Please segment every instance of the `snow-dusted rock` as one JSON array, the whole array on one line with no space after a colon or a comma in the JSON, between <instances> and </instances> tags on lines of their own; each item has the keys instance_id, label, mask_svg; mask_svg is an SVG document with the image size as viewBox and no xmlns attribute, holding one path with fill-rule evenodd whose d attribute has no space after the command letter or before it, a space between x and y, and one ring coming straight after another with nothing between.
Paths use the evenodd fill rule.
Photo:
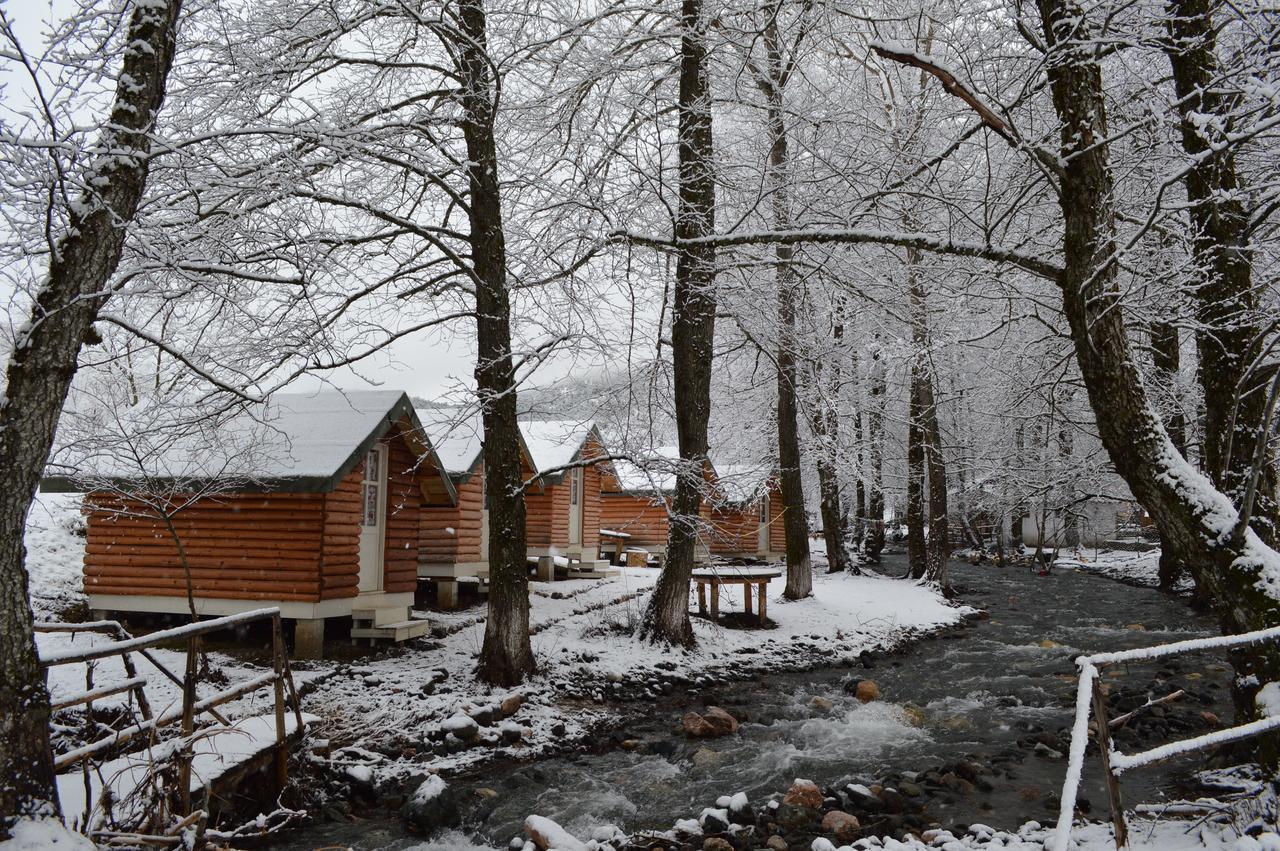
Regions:
<instances>
[{"instance_id":1,"label":"snow-dusted rock","mask_svg":"<svg viewBox=\"0 0 1280 851\"><path fill-rule=\"evenodd\" d=\"M833 835L844 844L856 840L860 827L860 822L854 815L838 810L830 810L822 817L821 828L822 832Z\"/></svg>"},{"instance_id":2,"label":"snow-dusted rock","mask_svg":"<svg viewBox=\"0 0 1280 851\"><path fill-rule=\"evenodd\" d=\"M524 830L526 834L540 851L588 851L588 846L575 838L554 821L546 817L535 815L529 815L524 822Z\"/></svg>"},{"instance_id":3,"label":"snow-dusted rock","mask_svg":"<svg viewBox=\"0 0 1280 851\"><path fill-rule=\"evenodd\" d=\"M456 736L460 740L469 742L474 740L479 736L480 724L469 715L458 713L443 721L440 728Z\"/></svg>"},{"instance_id":4,"label":"snow-dusted rock","mask_svg":"<svg viewBox=\"0 0 1280 851\"><path fill-rule=\"evenodd\" d=\"M457 796L440 775L429 775L418 787L405 805L402 812L410 832L422 835L430 833L440 828L456 823L460 817L459 806Z\"/></svg>"},{"instance_id":5,"label":"snow-dusted rock","mask_svg":"<svg viewBox=\"0 0 1280 851\"><path fill-rule=\"evenodd\" d=\"M719 833L729 830L729 817L727 809L715 808L705 808L701 813L698 820L703 832L708 834Z\"/></svg>"},{"instance_id":6,"label":"snow-dusted rock","mask_svg":"<svg viewBox=\"0 0 1280 851\"><path fill-rule=\"evenodd\" d=\"M783 805L801 806L816 809L822 808L823 796L818 786L811 780L796 778L783 799Z\"/></svg>"}]
</instances>

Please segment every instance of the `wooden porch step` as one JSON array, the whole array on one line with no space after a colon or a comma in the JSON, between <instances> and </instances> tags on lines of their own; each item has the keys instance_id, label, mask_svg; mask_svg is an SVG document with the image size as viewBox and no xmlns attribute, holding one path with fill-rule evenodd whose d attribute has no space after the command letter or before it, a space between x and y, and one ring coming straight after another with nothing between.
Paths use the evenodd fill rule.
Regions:
<instances>
[{"instance_id":1,"label":"wooden porch step","mask_svg":"<svg viewBox=\"0 0 1280 851\"><path fill-rule=\"evenodd\" d=\"M400 642L420 637L429 633L431 626L429 621L424 619L411 619L391 623L387 623L376 626L352 626L351 635L353 639L361 638L390 640Z\"/></svg>"}]
</instances>

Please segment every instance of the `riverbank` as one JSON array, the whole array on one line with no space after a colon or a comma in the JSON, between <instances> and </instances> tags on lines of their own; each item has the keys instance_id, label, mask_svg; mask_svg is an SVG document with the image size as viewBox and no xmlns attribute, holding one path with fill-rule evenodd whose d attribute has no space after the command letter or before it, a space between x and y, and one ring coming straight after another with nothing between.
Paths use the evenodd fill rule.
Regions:
<instances>
[{"instance_id":1,"label":"riverbank","mask_svg":"<svg viewBox=\"0 0 1280 851\"><path fill-rule=\"evenodd\" d=\"M528 761L588 745L599 730L618 724L629 702L691 696L716 685L764 674L859 662L865 654L884 652L938 628L958 622L972 610L954 606L926 586L876 575L814 575L814 596L795 603L782 598L782 577L768 586L770 624L764 629L743 629L741 601L727 594L722 602L722 624L694 617L698 646L690 651L657 646L636 639L635 629L657 577L657 570L626 569L618 580L531 583L532 642L540 671L516 690L489 689L472 676L483 635L483 608L445 616L439 637L386 651L386 655L337 668L305 697L303 708L322 717L317 733L328 745L312 763L348 785L351 796L394 803L430 774L452 774L497 760Z\"/></svg>"}]
</instances>

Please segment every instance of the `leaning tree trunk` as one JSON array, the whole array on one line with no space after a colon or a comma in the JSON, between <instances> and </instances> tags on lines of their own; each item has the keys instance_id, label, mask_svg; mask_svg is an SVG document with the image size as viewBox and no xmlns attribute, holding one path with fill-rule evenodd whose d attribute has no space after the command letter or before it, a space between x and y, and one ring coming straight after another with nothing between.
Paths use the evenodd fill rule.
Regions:
<instances>
[{"instance_id":1,"label":"leaning tree trunk","mask_svg":"<svg viewBox=\"0 0 1280 851\"><path fill-rule=\"evenodd\" d=\"M700 513L708 448L711 367L714 341L716 252L713 246L683 248L677 257L672 316L672 355L676 421L681 461L677 471L665 565L643 619L641 633L650 639L691 646L695 640L688 613L690 581L700 529ZM681 56L678 102L679 148L679 200L674 232L677 240L711 236L715 228L715 200L711 96L708 76L705 33L707 25L701 0L681 0Z\"/></svg>"},{"instance_id":2,"label":"leaning tree trunk","mask_svg":"<svg viewBox=\"0 0 1280 851\"><path fill-rule=\"evenodd\" d=\"M812 576L801 466L796 389L796 282L792 266L794 247L780 242L775 248L776 264L775 268L778 312L777 396L777 430L780 485L785 508L783 513L787 570L784 598L795 600L812 595ZM788 140L785 121L782 85L783 65L776 22L771 22L765 33L770 73L766 93L770 146L767 182L772 199L773 225L779 231L790 229Z\"/></svg>"},{"instance_id":3,"label":"leaning tree trunk","mask_svg":"<svg viewBox=\"0 0 1280 851\"><path fill-rule=\"evenodd\" d=\"M128 223L133 220L147 182L152 128L164 100L167 77L174 57L181 0L134 5L124 42L125 53L112 109L100 146L101 153L82 183L94 189L69 208L66 235L57 241L47 280L40 287L28 321L17 334L8 365L5 398L0 410L0 636L5 644L0 663L0 837L4 839L16 819L58 811L58 801L49 738L50 703L35 644L23 545L26 517L45 464L83 343L93 335L92 325L111 294L108 283L121 258Z\"/></svg>"},{"instance_id":4,"label":"leaning tree trunk","mask_svg":"<svg viewBox=\"0 0 1280 851\"><path fill-rule=\"evenodd\" d=\"M884 516L885 506L882 479L884 428L883 424L886 399L886 375L879 348L875 346L870 353L871 364L868 375L867 430L867 454L869 461L867 475L867 500L864 538L861 543L862 553L873 562L878 562L885 543L885 531Z\"/></svg>"},{"instance_id":5,"label":"leaning tree trunk","mask_svg":"<svg viewBox=\"0 0 1280 851\"><path fill-rule=\"evenodd\" d=\"M487 27L483 0L460 0L458 9L463 36L458 45L458 71L464 83L461 90L462 124L468 155L470 245L476 282L477 363L475 373L484 429L485 498L489 516L489 553L490 575L486 627L477 670L480 680L503 687L517 684L537 669L530 642L526 528L515 373L511 348L510 295L506 278L506 255L494 128L495 114L493 85L487 48Z\"/></svg>"},{"instance_id":6,"label":"leaning tree trunk","mask_svg":"<svg viewBox=\"0 0 1280 851\"><path fill-rule=\"evenodd\" d=\"M1037 0L1045 36L1054 58L1046 65L1054 106L1061 125L1061 186L1059 200L1064 220L1063 267L1059 283L1080 369L1096 418L1100 437L1115 467L1132 492L1185 554L1197 581L1207 589L1224 633L1236 633L1280 625L1280 601L1270 579L1280 567L1280 555L1266 546L1252 530L1238 528L1240 518L1235 506L1177 452L1145 393L1126 328L1115 259L1114 183L1110 172L1102 76L1087 16L1076 0ZM1231 654L1237 674L1235 693L1237 713L1243 718L1256 717L1255 695L1261 684L1280 680L1280 648L1261 643ZM1259 746L1261 758L1274 764L1277 754L1274 738Z\"/></svg>"},{"instance_id":7,"label":"leaning tree trunk","mask_svg":"<svg viewBox=\"0 0 1280 851\"><path fill-rule=\"evenodd\" d=\"M922 388L924 405L925 427L924 432L928 490L929 535L928 540L927 577L945 590L949 587L947 564L950 553L947 480L936 399L933 389L933 371L929 369Z\"/></svg>"},{"instance_id":8,"label":"leaning tree trunk","mask_svg":"<svg viewBox=\"0 0 1280 851\"><path fill-rule=\"evenodd\" d=\"M1233 146L1214 136L1231 129L1238 94L1222 84L1211 0L1169 0L1170 40L1167 47L1181 119L1181 144L1193 164L1185 176L1194 257L1207 278L1196 288L1197 328L1196 339L1205 409L1202 466L1219 490L1239 506L1242 502L1262 435L1269 374L1250 367L1266 334L1265 320L1252 279L1253 252L1250 246L1250 218L1239 182ZM1266 461L1256 491L1252 527L1269 547L1280 543L1280 504L1277 500L1277 472L1271 452L1264 451Z\"/></svg>"},{"instance_id":9,"label":"leaning tree trunk","mask_svg":"<svg viewBox=\"0 0 1280 851\"><path fill-rule=\"evenodd\" d=\"M1177 400L1176 388L1180 369L1180 353L1178 329L1175 324L1163 322L1154 322L1150 330L1153 366L1158 380L1163 387L1172 409L1164 424L1170 439L1179 452L1186 456L1186 421ZM1187 572L1186 565L1171 542L1162 542L1158 568L1159 588L1172 591Z\"/></svg>"}]
</instances>

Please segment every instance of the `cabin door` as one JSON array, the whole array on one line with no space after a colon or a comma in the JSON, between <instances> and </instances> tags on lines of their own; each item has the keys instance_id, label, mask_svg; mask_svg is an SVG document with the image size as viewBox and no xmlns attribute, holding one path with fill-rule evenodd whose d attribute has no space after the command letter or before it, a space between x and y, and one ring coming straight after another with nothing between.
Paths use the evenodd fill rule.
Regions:
<instances>
[{"instance_id":1,"label":"cabin door","mask_svg":"<svg viewBox=\"0 0 1280 851\"><path fill-rule=\"evenodd\" d=\"M770 511L769 498L767 494L761 498L759 505L758 551L761 554L769 552L769 515Z\"/></svg>"},{"instance_id":2,"label":"cabin door","mask_svg":"<svg viewBox=\"0 0 1280 851\"><path fill-rule=\"evenodd\" d=\"M569 482L570 486L569 525L569 545L579 547L582 543L583 497L583 467L576 467L570 470Z\"/></svg>"},{"instance_id":3,"label":"cabin door","mask_svg":"<svg viewBox=\"0 0 1280 851\"><path fill-rule=\"evenodd\" d=\"M385 542L387 463L387 446L375 445L366 456L362 486L362 508L359 551L359 574L358 591L363 592L376 592L382 590Z\"/></svg>"}]
</instances>

